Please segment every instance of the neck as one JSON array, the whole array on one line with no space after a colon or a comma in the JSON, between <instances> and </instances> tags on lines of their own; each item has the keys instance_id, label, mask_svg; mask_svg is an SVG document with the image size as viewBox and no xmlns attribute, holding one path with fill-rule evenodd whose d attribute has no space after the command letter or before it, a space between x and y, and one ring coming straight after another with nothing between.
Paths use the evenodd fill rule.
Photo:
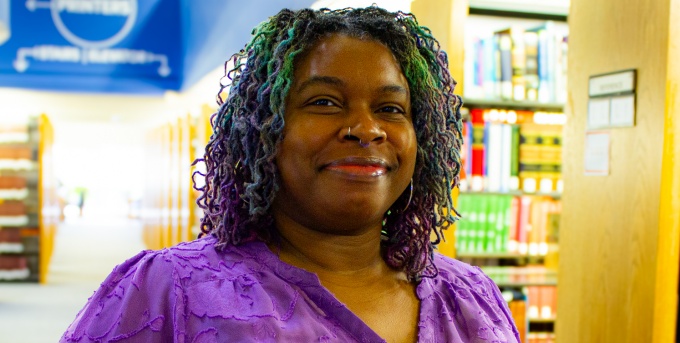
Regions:
<instances>
[{"instance_id":1,"label":"neck","mask_svg":"<svg viewBox=\"0 0 680 343\"><path fill-rule=\"evenodd\" d=\"M278 250L280 258L285 262L318 274L336 274L347 275L383 273L389 270L381 255L380 246L380 237L381 223L377 223L372 227L357 232L351 235L341 235L331 232L310 229L279 213L275 218L276 225L281 237L281 247L273 247L274 251Z\"/></svg>"}]
</instances>

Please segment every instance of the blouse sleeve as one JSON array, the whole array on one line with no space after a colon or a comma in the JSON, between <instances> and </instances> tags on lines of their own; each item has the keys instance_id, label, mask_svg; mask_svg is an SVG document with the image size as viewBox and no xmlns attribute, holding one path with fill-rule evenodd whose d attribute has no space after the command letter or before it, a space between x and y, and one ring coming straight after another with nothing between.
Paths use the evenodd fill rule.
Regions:
<instances>
[{"instance_id":1,"label":"blouse sleeve","mask_svg":"<svg viewBox=\"0 0 680 343\"><path fill-rule=\"evenodd\" d=\"M500 290L496 284L485 274L483 274L486 280L487 285L487 289L491 291L497 307L501 309L501 313L497 313L498 316L502 316L510 329L511 327L512 338L506 336L507 342L512 343L512 342L521 343L518 331L511 314L507 303L502 296Z\"/></svg>"},{"instance_id":2,"label":"blouse sleeve","mask_svg":"<svg viewBox=\"0 0 680 343\"><path fill-rule=\"evenodd\" d=\"M60 342L115 342L130 339L136 342L172 342L176 336L177 322L181 308L182 291L169 256L162 252L144 251L116 267L77 315L74 321L61 338Z\"/></svg>"}]
</instances>

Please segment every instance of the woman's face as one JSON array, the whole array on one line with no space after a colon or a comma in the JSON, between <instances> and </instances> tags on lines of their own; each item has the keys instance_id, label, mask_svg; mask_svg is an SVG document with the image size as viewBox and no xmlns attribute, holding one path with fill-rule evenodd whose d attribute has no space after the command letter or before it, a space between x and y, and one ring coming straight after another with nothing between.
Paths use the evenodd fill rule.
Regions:
<instances>
[{"instance_id":1,"label":"woman's face","mask_svg":"<svg viewBox=\"0 0 680 343\"><path fill-rule=\"evenodd\" d=\"M286 101L284 135L276 160L281 179L281 186L274 203L274 211L310 229L348 235L379 226L385 213L408 186L414 171L417 147L412 118L408 83L391 51L383 45L373 40L362 40L339 34L334 34L322 40L296 63L293 83Z\"/></svg>"}]
</instances>

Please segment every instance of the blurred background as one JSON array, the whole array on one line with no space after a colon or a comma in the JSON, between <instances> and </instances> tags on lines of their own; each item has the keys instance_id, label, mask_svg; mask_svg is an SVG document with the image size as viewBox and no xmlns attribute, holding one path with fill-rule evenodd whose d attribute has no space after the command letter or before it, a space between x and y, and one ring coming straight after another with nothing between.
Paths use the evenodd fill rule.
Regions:
<instances>
[{"instance_id":1,"label":"blurred background","mask_svg":"<svg viewBox=\"0 0 680 343\"><path fill-rule=\"evenodd\" d=\"M680 81L680 0L600 1L570 0L209 0L0 0L0 343L57 342L84 303L115 266L145 249L160 249L197 238L202 214L195 202L199 195L192 186L191 174L205 167L191 162L200 157L211 134L210 117L214 112L226 61L249 41L252 28L281 9L366 7L374 4L392 11L413 12L421 24L430 28L448 55L451 75L459 82L455 92L464 98L461 186L451 194L463 219L446 233L438 252L481 267L501 289L524 343L676 342L680 227L680 118L677 85ZM592 78L619 72L632 84L616 93L592 94Z\"/></svg>"}]
</instances>

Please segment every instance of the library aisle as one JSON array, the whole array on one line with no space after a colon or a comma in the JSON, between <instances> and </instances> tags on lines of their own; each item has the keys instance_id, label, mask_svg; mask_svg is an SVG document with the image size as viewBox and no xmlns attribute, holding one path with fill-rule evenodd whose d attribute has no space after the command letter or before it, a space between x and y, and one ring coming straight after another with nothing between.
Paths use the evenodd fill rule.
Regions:
<instances>
[{"instance_id":1,"label":"library aisle","mask_svg":"<svg viewBox=\"0 0 680 343\"><path fill-rule=\"evenodd\" d=\"M0 330L2 343L50 343L57 342L77 313L99 285L115 266L145 248L141 238L141 224L137 221L114 217L105 218L87 217L71 219L59 225L58 232L55 241L54 254L50 265L46 284L14 283L0 283Z\"/></svg>"}]
</instances>

